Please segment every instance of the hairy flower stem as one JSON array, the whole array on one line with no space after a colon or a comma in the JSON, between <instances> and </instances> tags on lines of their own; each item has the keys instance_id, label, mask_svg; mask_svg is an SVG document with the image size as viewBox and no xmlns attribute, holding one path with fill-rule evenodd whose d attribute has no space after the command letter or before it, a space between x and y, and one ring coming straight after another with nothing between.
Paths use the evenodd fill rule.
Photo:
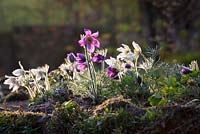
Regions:
<instances>
[{"instance_id":1,"label":"hairy flower stem","mask_svg":"<svg viewBox=\"0 0 200 134\"><path fill-rule=\"evenodd\" d=\"M96 79L95 70L93 64L94 63L91 63L90 59L91 59L89 54L88 53L87 49L84 47L85 57L86 57L86 61L88 64L88 69L92 83L92 92L95 98L97 98L97 90Z\"/></svg>"},{"instance_id":2,"label":"hairy flower stem","mask_svg":"<svg viewBox=\"0 0 200 134\"><path fill-rule=\"evenodd\" d=\"M135 65L136 73L138 73L137 67L138 59L138 57L135 62Z\"/></svg>"},{"instance_id":3,"label":"hairy flower stem","mask_svg":"<svg viewBox=\"0 0 200 134\"><path fill-rule=\"evenodd\" d=\"M142 57L147 61L149 61L143 53L141 53Z\"/></svg>"},{"instance_id":4,"label":"hairy flower stem","mask_svg":"<svg viewBox=\"0 0 200 134\"><path fill-rule=\"evenodd\" d=\"M28 86L24 86L28 91L29 94L31 99L33 99L36 95L32 89L30 89L32 88Z\"/></svg>"}]
</instances>

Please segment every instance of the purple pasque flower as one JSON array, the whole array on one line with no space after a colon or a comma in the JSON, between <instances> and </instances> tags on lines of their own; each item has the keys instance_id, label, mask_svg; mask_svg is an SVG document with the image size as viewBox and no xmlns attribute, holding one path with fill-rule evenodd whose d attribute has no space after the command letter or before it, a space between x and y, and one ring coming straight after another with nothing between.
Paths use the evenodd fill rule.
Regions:
<instances>
[{"instance_id":1,"label":"purple pasque flower","mask_svg":"<svg viewBox=\"0 0 200 134\"><path fill-rule=\"evenodd\" d=\"M77 64L81 64L86 62L86 58L84 54L81 53L77 53L77 55L76 60Z\"/></svg>"},{"instance_id":2,"label":"purple pasque flower","mask_svg":"<svg viewBox=\"0 0 200 134\"><path fill-rule=\"evenodd\" d=\"M92 57L91 61L94 62L100 63L106 59L106 57L100 54L96 54Z\"/></svg>"},{"instance_id":3,"label":"purple pasque flower","mask_svg":"<svg viewBox=\"0 0 200 134\"><path fill-rule=\"evenodd\" d=\"M82 72L86 70L85 69L89 66L87 66L87 63L80 63L82 64L77 64L76 68L78 72Z\"/></svg>"},{"instance_id":4,"label":"purple pasque flower","mask_svg":"<svg viewBox=\"0 0 200 134\"><path fill-rule=\"evenodd\" d=\"M67 54L67 59L72 63L76 60L75 57L74 53L70 52L72 53Z\"/></svg>"},{"instance_id":5,"label":"purple pasque flower","mask_svg":"<svg viewBox=\"0 0 200 134\"><path fill-rule=\"evenodd\" d=\"M118 69L117 69L113 67L108 67L106 73L106 75L110 78L114 79L118 79L119 78L118 73L119 73Z\"/></svg>"},{"instance_id":6,"label":"purple pasque flower","mask_svg":"<svg viewBox=\"0 0 200 134\"><path fill-rule=\"evenodd\" d=\"M94 33L91 33L93 32L89 29L84 29L85 35L83 35L79 41L80 46L86 46L87 49L89 53L93 53L95 51L95 47L99 47L98 48L100 47L100 42L96 39L99 35L99 32L98 31Z\"/></svg>"},{"instance_id":7,"label":"purple pasque flower","mask_svg":"<svg viewBox=\"0 0 200 134\"><path fill-rule=\"evenodd\" d=\"M183 75L188 74L192 72L188 67L182 66L181 73Z\"/></svg>"}]
</instances>

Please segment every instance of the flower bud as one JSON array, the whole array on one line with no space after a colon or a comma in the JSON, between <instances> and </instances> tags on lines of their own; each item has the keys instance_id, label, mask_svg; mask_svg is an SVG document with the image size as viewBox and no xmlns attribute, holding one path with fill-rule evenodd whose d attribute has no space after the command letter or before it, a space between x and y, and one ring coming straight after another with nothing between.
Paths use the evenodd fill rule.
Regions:
<instances>
[{"instance_id":1,"label":"flower bud","mask_svg":"<svg viewBox=\"0 0 200 134\"><path fill-rule=\"evenodd\" d=\"M72 64L75 60L75 55L73 53L69 53L68 55L67 53L67 58Z\"/></svg>"},{"instance_id":2,"label":"flower bud","mask_svg":"<svg viewBox=\"0 0 200 134\"><path fill-rule=\"evenodd\" d=\"M142 78L138 75L137 74L136 80L139 85L141 85L142 81Z\"/></svg>"},{"instance_id":3,"label":"flower bud","mask_svg":"<svg viewBox=\"0 0 200 134\"><path fill-rule=\"evenodd\" d=\"M181 70L181 74L183 75L191 73L192 71L188 68L184 66L183 66Z\"/></svg>"}]
</instances>

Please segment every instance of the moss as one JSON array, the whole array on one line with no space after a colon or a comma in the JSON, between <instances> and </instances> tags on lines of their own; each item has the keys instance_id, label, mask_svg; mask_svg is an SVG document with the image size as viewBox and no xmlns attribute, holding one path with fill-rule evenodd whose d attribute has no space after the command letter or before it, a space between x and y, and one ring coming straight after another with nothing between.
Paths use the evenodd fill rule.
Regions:
<instances>
[{"instance_id":1,"label":"moss","mask_svg":"<svg viewBox=\"0 0 200 134\"><path fill-rule=\"evenodd\" d=\"M191 133L198 134L200 131L200 120L199 122L200 114L200 106L198 105L192 105L190 106L175 106L155 107L145 108L146 111L142 114L133 114L134 112L121 108L116 110L105 112L102 114L97 114L84 120L81 125L80 129L83 134L92 134L99 133L103 134L112 133L119 133L132 134L133 132L138 133ZM141 109L142 112L145 109Z\"/></svg>"},{"instance_id":2,"label":"moss","mask_svg":"<svg viewBox=\"0 0 200 134\"><path fill-rule=\"evenodd\" d=\"M48 116L42 113L23 112L7 112L5 111L0 113L0 133L6 133L11 134L13 133L18 134L29 133L27 134L35 133L44 132L45 129L44 128L47 120L45 119L48 119Z\"/></svg>"},{"instance_id":3,"label":"moss","mask_svg":"<svg viewBox=\"0 0 200 134\"><path fill-rule=\"evenodd\" d=\"M80 107L77 103L71 100L63 103L62 105L56 107L54 111L51 116L43 113L23 112L0 112L0 133L6 133L10 134L14 133L18 134L29 133L27 134L36 133L55 133L66 134L64 133L73 134L79 133L86 134L94 134L98 133L102 134L113 133L119 133L132 134L133 132L138 133L188 133L190 132L194 134L200 132L200 120L199 122L200 114L200 105L198 104L187 105L177 106L170 106L156 107L142 108L136 107L128 100L121 97L107 99L101 104L95 107L90 107L89 109L84 107Z\"/></svg>"}]
</instances>

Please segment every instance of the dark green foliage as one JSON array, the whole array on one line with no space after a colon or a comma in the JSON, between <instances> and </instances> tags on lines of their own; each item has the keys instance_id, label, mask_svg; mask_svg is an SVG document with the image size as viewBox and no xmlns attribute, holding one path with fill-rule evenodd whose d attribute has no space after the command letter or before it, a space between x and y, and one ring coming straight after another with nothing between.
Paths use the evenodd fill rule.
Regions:
<instances>
[{"instance_id":1,"label":"dark green foliage","mask_svg":"<svg viewBox=\"0 0 200 134\"><path fill-rule=\"evenodd\" d=\"M189 101L193 99L199 99L200 95L200 89L198 86L199 81L200 77L200 71L192 71L192 73L185 75L181 75L176 72L178 71L172 71L172 73L169 73L166 71L168 75L168 78L164 78L161 80L160 80L158 84L159 86L158 90L154 90L152 95L148 98L149 103L154 106L157 105L161 105L179 103L187 103L187 101ZM175 74L172 74L173 73Z\"/></svg>"},{"instance_id":2,"label":"dark green foliage","mask_svg":"<svg viewBox=\"0 0 200 134\"><path fill-rule=\"evenodd\" d=\"M68 133L70 134L77 133L78 129L77 127L78 123L82 123L80 122L83 117L82 116L84 115L81 111L79 106L76 103L76 102L69 100L71 101L65 102L61 105L62 106L56 108L54 112L53 117L51 119L51 131L57 133L59 133L58 132L63 134Z\"/></svg>"}]
</instances>

